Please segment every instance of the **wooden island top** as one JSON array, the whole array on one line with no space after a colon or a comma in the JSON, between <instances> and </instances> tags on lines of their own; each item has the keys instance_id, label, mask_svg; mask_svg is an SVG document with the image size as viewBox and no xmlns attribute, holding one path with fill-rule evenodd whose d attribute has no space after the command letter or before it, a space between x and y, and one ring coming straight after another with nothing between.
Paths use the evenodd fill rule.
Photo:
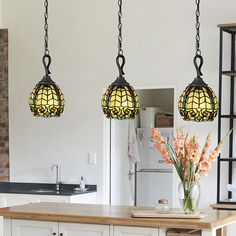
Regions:
<instances>
[{"instance_id":1,"label":"wooden island top","mask_svg":"<svg viewBox=\"0 0 236 236\"><path fill-rule=\"evenodd\" d=\"M0 208L0 215L7 218L33 220L54 221L65 222L82 223L115 225L130 226L155 227L170 228L174 227L179 228L204 229L221 228L236 221L236 211L220 210L215 210L211 209L204 211L207 215L204 219L187 219L141 218L133 218L130 211L144 209L152 209L150 208L146 208L122 206L92 205L67 203L51 203L36 203L18 206L4 208Z\"/></svg>"}]
</instances>

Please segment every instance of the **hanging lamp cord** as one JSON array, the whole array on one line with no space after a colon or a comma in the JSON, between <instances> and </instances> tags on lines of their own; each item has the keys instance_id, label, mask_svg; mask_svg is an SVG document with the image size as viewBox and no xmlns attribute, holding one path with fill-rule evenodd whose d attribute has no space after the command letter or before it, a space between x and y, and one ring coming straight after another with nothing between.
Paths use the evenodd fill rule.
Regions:
<instances>
[{"instance_id":1,"label":"hanging lamp cord","mask_svg":"<svg viewBox=\"0 0 236 236\"><path fill-rule=\"evenodd\" d=\"M45 49L43 58L42 59L43 64L45 69L46 76L50 75L51 73L49 69L51 62L51 58L49 54L48 43L48 0L45 0L44 3L45 10L44 17L45 24L44 25L44 29L45 33L44 38L44 49Z\"/></svg>"},{"instance_id":2,"label":"hanging lamp cord","mask_svg":"<svg viewBox=\"0 0 236 236\"><path fill-rule=\"evenodd\" d=\"M201 70L203 63L203 57L201 56L200 43L200 19L199 21L200 15L200 0L195 0L195 1L197 8L195 13L196 17L196 22L195 26L196 30L196 38L195 36L196 42L196 53L194 59L193 58L194 65L196 69L197 73L197 77L199 78L202 74ZM198 63L198 59L199 61L199 66Z\"/></svg>"},{"instance_id":3,"label":"hanging lamp cord","mask_svg":"<svg viewBox=\"0 0 236 236\"><path fill-rule=\"evenodd\" d=\"M122 44L122 0L118 0L118 8L119 6L118 15L118 28L119 32L118 37L118 55L123 55Z\"/></svg>"},{"instance_id":4,"label":"hanging lamp cord","mask_svg":"<svg viewBox=\"0 0 236 236\"><path fill-rule=\"evenodd\" d=\"M123 68L125 64L125 58L123 54L122 43L122 0L118 0L118 5L119 9L118 12L118 32L119 30L118 37L118 55L116 59L116 63L119 71L119 77L123 77L124 73Z\"/></svg>"},{"instance_id":5,"label":"hanging lamp cord","mask_svg":"<svg viewBox=\"0 0 236 236\"><path fill-rule=\"evenodd\" d=\"M201 55L200 46L200 23L199 19L200 15L200 0L195 0L196 6L197 6L196 15L196 22L195 26L196 30L196 55Z\"/></svg>"}]
</instances>

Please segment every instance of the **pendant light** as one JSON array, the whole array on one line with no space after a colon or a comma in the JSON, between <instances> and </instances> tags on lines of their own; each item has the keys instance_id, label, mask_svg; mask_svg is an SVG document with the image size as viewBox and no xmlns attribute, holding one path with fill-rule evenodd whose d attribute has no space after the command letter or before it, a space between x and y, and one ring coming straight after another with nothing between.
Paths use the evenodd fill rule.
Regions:
<instances>
[{"instance_id":1,"label":"pendant light","mask_svg":"<svg viewBox=\"0 0 236 236\"><path fill-rule=\"evenodd\" d=\"M44 30L45 30L44 43L45 51L42 60L45 71L45 75L41 81L36 85L31 94L29 99L29 103L30 109L34 116L41 117L59 117L64 109L64 98L63 94L60 89L56 84L51 78L50 75L51 73L49 69L51 62L51 58L49 54L48 43L48 0L45 0L44 4L45 10L44 17L45 21Z\"/></svg>"},{"instance_id":2,"label":"pendant light","mask_svg":"<svg viewBox=\"0 0 236 236\"><path fill-rule=\"evenodd\" d=\"M139 109L139 100L138 96L132 86L125 80L124 75L125 74L123 70L125 63L125 58L123 54L122 45L122 20L121 22L122 14L122 0L118 0L119 11L118 12L118 27L119 31L118 40L118 55L116 58L116 63L119 71L119 75L117 79L110 85L104 94L102 100L102 106L104 114L107 118L123 120L124 119L134 119L138 113Z\"/></svg>"},{"instance_id":3,"label":"pendant light","mask_svg":"<svg viewBox=\"0 0 236 236\"><path fill-rule=\"evenodd\" d=\"M203 63L203 57L201 56L200 45L200 24L199 20L200 14L200 0L195 0L197 8L196 13L196 54L193 60L195 68L196 68L197 76L193 81L193 82L186 87L183 93L180 97L178 104L180 114L184 120L189 121L195 121L199 122L206 121L213 121L217 114L218 108L218 101L216 96L213 91L203 80L201 76L203 75L201 70Z\"/></svg>"}]
</instances>

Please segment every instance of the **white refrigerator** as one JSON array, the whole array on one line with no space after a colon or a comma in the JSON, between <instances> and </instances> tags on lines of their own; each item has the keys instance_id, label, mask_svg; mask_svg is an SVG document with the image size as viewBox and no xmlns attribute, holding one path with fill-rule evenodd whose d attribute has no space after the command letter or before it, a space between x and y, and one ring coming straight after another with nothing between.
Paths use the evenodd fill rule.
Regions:
<instances>
[{"instance_id":1,"label":"white refrigerator","mask_svg":"<svg viewBox=\"0 0 236 236\"><path fill-rule=\"evenodd\" d=\"M173 165L164 163L163 159L158 151L154 149L153 144L151 140L151 128L137 128L137 138L138 146L140 161L136 164L135 173L135 205L140 206L150 206L152 207L156 205L159 199L167 199L170 206L172 206L173 184ZM161 133L172 146L173 140L173 128L158 128Z\"/></svg>"}]
</instances>

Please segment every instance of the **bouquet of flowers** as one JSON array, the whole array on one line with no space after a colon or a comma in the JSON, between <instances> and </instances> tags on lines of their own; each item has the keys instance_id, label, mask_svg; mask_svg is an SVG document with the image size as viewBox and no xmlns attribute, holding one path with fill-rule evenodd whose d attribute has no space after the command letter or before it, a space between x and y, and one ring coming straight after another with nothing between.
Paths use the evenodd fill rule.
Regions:
<instances>
[{"instance_id":1,"label":"bouquet of flowers","mask_svg":"<svg viewBox=\"0 0 236 236\"><path fill-rule=\"evenodd\" d=\"M159 151L163 158L166 163L172 163L174 166L182 183L184 194L184 196L181 203L183 208L184 212L189 213L193 212L196 210L198 202L196 199L193 199L193 191L194 187L199 180L202 174L207 176L208 172L211 168L213 163L221 152L222 145L225 139L230 133L225 136L217 146L215 149L208 153L211 142L211 134L209 133L206 139L204 146L202 150L200 150L199 144L196 136L189 137L188 133L185 133L177 129L176 134L173 138L173 147L169 144L161 134L157 128L152 128L152 137L154 144L155 149Z\"/></svg>"}]
</instances>

